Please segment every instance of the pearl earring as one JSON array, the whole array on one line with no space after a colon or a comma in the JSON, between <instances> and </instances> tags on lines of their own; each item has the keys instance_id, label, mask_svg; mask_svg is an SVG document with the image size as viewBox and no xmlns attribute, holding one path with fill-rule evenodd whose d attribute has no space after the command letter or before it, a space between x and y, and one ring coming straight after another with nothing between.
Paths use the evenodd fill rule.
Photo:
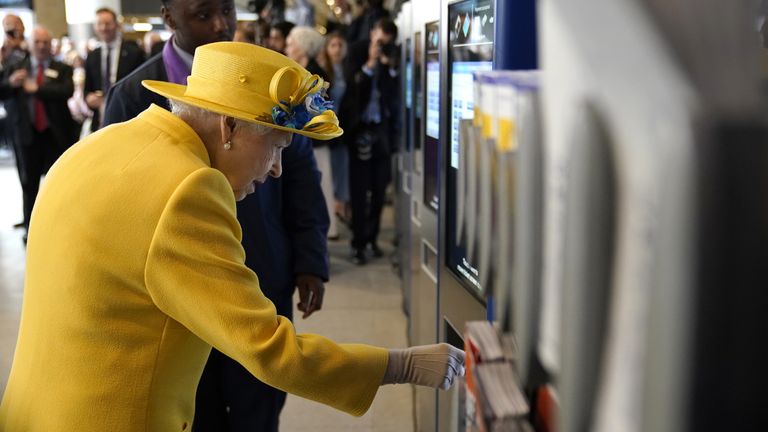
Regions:
<instances>
[{"instance_id":1,"label":"pearl earring","mask_svg":"<svg viewBox=\"0 0 768 432\"><path fill-rule=\"evenodd\" d=\"M232 145L231 141L226 141L228 142L224 143L224 149L226 150L230 150L232 146Z\"/></svg>"}]
</instances>

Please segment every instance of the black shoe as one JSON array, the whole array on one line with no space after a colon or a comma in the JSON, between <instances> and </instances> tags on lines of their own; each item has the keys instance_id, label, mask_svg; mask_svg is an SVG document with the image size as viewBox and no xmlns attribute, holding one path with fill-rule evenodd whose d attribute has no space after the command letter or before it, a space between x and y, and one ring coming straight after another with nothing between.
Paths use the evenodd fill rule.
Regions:
<instances>
[{"instance_id":1,"label":"black shoe","mask_svg":"<svg viewBox=\"0 0 768 432\"><path fill-rule=\"evenodd\" d=\"M371 245L371 249L373 253L373 256L378 258L383 256L385 254L384 253L381 248L379 248L377 244L373 243Z\"/></svg>"},{"instance_id":2,"label":"black shoe","mask_svg":"<svg viewBox=\"0 0 768 432\"><path fill-rule=\"evenodd\" d=\"M25 223L23 221L18 223L17 223L13 225L13 228L16 229L24 228L25 227Z\"/></svg>"},{"instance_id":3,"label":"black shoe","mask_svg":"<svg viewBox=\"0 0 768 432\"><path fill-rule=\"evenodd\" d=\"M352 260L353 263L357 265L365 265L367 262L364 249L353 249Z\"/></svg>"}]
</instances>

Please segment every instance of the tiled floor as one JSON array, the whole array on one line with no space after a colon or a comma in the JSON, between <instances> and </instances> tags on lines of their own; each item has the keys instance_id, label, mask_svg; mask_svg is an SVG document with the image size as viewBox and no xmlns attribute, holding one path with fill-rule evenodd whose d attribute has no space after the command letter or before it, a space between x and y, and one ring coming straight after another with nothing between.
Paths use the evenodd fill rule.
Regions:
<instances>
[{"instance_id":1,"label":"tiled floor","mask_svg":"<svg viewBox=\"0 0 768 432\"><path fill-rule=\"evenodd\" d=\"M390 347L406 347L406 319L401 310L402 298L397 277L392 270L386 258L375 260L364 267L357 267L347 261L348 237L330 244L332 281L327 285L323 309L306 320L301 319L298 312L295 324L299 332L319 333L340 342L358 342ZM21 193L14 165L7 154L0 152L0 398L5 388L14 350L21 304L24 264L24 250L21 239L22 231L11 228L13 224L21 220ZM290 396L281 417L281 432L335 432L354 431L407 432L413 430L412 390L411 386L383 386L369 411L362 417L356 418L316 403ZM388 210L385 217L381 246L386 248L391 237L392 215Z\"/></svg>"},{"instance_id":2,"label":"tiled floor","mask_svg":"<svg viewBox=\"0 0 768 432\"><path fill-rule=\"evenodd\" d=\"M24 264L24 250L22 240L22 230L13 230L12 225L22 220L21 201L21 191L15 167L8 151L0 148L0 396L4 391L12 360L18 329L22 295Z\"/></svg>"}]
</instances>

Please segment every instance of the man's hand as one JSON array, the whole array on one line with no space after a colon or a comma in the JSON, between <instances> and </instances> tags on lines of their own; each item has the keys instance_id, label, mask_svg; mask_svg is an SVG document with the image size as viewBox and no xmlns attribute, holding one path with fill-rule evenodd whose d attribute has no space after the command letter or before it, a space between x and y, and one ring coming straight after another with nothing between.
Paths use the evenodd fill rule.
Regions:
<instances>
[{"instance_id":1,"label":"man's hand","mask_svg":"<svg viewBox=\"0 0 768 432\"><path fill-rule=\"evenodd\" d=\"M26 80L25 80L23 85L24 91L28 94L34 94L38 91L39 87L34 79L28 79Z\"/></svg>"},{"instance_id":2,"label":"man's hand","mask_svg":"<svg viewBox=\"0 0 768 432\"><path fill-rule=\"evenodd\" d=\"M321 309L323 301L324 292L325 288L322 279L316 276L307 274L301 274L296 276L296 285L298 289L300 301L297 306L300 311L304 312L302 318L306 319L309 316L316 311Z\"/></svg>"},{"instance_id":3,"label":"man's hand","mask_svg":"<svg viewBox=\"0 0 768 432\"><path fill-rule=\"evenodd\" d=\"M101 91L93 92L87 94L85 98L86 103L90 109L100 109L104 101L104 97Z\"/></svg>"},{"instance_id":4,"label":"man's hand","mask_svg":"<svg viewBox=\"0 0 768 432\"><path fill-rule=\"evenodd\" d=\"M9 78L10 85L14 88L18 88L23 86L28 77L28 73L26 69L18 69L11 74Z\"/></svg>"}]
</instances>

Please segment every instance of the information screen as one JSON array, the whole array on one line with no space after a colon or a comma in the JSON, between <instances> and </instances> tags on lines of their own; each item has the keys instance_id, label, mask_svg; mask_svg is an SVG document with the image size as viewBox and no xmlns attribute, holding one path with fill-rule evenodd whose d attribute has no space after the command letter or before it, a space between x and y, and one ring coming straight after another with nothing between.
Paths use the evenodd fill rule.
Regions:
<instances>
[{"instance_id":1,"label":"information screen","mask_svg":"<svg viewBox=\"0 0 768 432\"><path fill-rule=\"evenodd\" d=\"M426 124L424 140L425 144L424 171L424 205L436 212L439 208L438 174L439 168L439 143L440 121L440 74L439 51L439 21L426 24L425 30L426 98Z\"/></svg>"},{"instance_id":2,"label":"information screen","mask_svg":"<svg viewBox=\"0 0 768 432\"><path fill-rule=\"evenodd\" d=\"M462 147L468 144L460 141L460 124L462 120L473 118L474 101L473 76L474 72L492 69L494 34L494 5L492 0L467 0L449 5L448 78L450 125L448 132L448 146L449 155L446 168L446 264L458 277L466 287L477 293L483 294L477 263L467 258L466 234L457 240L457 211L477 213L477 209L457 209L457 180L460 174Z\"/></svg>"},{"instance_id":3,"label":"information screen","mask_svg":"<svg viewBox=\"0 0 768 432\"><path fill-rule=\"evenodd\" d=\"M413 146L412 123L413 97L413 64L411 54L411 38L405 40L405 65L404 82L403 84L405 92L405 122L404 133L405 151L408 152L412 151Z\"/></svg>"},{"instance_id":4,"label":"information screen","mask_svg":"<svg viewBox=\"0 0 768 432\"><path fill-rule=\"evenodd\" d=\"M413 70L413 89L414 97L413 101L414 105L413 126L415 139L414 146L416 150L422 149L422 143L423 139L422 132L422 125L424 105L423 83L422 83L424 59L423 41L421 32L415 32L413 42L414 51L413 60L414 65ZM423 167L414 165L414 170L420 170Z\"/></svg>"}]
</instances>

